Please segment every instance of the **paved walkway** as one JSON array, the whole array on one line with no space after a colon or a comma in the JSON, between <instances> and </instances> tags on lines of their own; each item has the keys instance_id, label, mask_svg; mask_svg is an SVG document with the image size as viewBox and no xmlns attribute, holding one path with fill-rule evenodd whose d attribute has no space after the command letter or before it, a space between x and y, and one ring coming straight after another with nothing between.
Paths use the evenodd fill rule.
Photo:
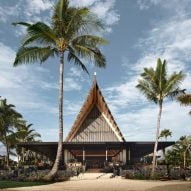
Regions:
<instances>
[{"instance_id":1,"label":"paved walkway","mask_svg":"<svg viewBox=\"0 0 191 191\"><path fill-rule=\"evenodd\" d=\"M10 189L10 190L29 191L145 191L149 189L151 189L151 191L155 191L153 187L159 186L163 186L161 190L161 188L156 188L158 189L157 191L168 191L167 187L170 185L174 185L173 189L177 191L191 191L191 182L173 181L154 181L136 180L122 179L121 177L111 178L110 177L111 174L95 173L86 173L83 175L78 176L80 177L74 177L69 181L48 185L31 187L27 187Z\"/></svg>"}]
</instances>

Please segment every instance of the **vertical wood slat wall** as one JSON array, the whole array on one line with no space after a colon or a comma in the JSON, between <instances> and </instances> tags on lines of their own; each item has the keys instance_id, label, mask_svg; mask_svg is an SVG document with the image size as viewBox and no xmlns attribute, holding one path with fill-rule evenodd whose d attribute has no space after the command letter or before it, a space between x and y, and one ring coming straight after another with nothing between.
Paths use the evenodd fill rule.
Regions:
<instances>
[{"instance_id":1,"label":"vertical wood slat wall","mask_svg":"<svg viewBox=\"0 0 191 191\"><path fill-rule=\"evenodd\" d=\"M106 141L112 142L116 142L120 141L118 139L109 125L104 118L99 110L95 104L94 106L78 130L76 134L71 141L74 142L108 142Z\"/></svg>"}]
</instances>

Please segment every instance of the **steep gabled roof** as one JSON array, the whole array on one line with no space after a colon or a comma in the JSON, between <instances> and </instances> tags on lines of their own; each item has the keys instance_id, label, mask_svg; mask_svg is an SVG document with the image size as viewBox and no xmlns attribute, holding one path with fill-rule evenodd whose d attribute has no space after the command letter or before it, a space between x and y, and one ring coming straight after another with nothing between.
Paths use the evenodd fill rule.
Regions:
<instances>
[{"instance_id":1,"label":"steep gabled roof","mask_svg":"<svg viewBox=\"0 0 191 191\"><path fill-rule=\"evenodd\" d=\"M74 137L82 124L94 106L96 105L97 107L100 111L102 115L107 122L117 138L119 142L125 142L125 140L113 117L101 92L97 83L96 76L94 76L94 81L91 89L75 121L65 141L68 142L70 142Z\"/></svg>"}]
</instances>

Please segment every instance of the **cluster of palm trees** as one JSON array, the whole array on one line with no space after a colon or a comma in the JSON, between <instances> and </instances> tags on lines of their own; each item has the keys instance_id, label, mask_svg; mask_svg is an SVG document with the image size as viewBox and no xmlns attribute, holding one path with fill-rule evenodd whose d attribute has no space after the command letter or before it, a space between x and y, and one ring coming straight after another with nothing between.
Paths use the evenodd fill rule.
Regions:
<instances>
[{"instance_id":1,"label":"cluster of palm trees","mask_svg":"<svg viewBox=\"0 0 191 191\"><path fill-rule=\"evenodd\" d=\"M27 124L27 122L25 121L20 113L16 111L15 106L11 104L8 104L6 99L0 99L0 142L5 146L6 150L6 166L9 167L10 165L10 155L19 156L24 157L24 150L17 147L17 143L21 142L25 142L36 141L36 138L38 138L41 136L33 129L31 129L32 124Z\"/></svg>"},{"instance_id":2,"label":"cluster of palm trees","mask_svg":"<svg viewBox=\"0 0 191 191\"><path fill-rule=\"evenodd\" d=\"M156 162L157 150L159 138L171 136L171 132L167 129L160 131L160 124L163 106L164 101L167 97L172 99L174 98L184 105L188 105L191 104L191 95L189 94L185 94L185 89L180 89L179 87L183 80L184 80L185 76L182 72L183 71L177 72L172 73L174 74L168 75L167 72L167 63L165 59L162 63L160 57L157 61L157 65L155 69L151 67L152 68L144 68L144 72L141 74L141 78L138 82L137 88L145 95L148 100L153 102L159 106L159 111L157 121L156 136L154 149L153 153L152 170L151 176L154 177L156 165Z\"/></svg>"},{"instance_id":3,"label":"cluster of palm trees","mask_svg":"<svg viewBox=\"0 0 191 191\"><path fill-rule=\"evenodd\" d=\"M182 136L172 147L172 149L168 150L165 156L165 160L166 160L168 164L170 164L174 166L181 166L185 169L189 166L191 165L191 136Z\"/></svg>"}]
</instances>

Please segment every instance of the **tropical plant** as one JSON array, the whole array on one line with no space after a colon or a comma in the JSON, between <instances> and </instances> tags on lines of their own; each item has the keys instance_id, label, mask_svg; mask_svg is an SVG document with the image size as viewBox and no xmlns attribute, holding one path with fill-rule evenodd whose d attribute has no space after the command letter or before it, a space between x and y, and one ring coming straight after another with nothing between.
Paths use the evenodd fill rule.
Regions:
<instances>
[{"instance_id":1,"label":"tropical plant","mask_svg":"<svg viewBox=\"0 0 191 191\"><path fill-rule=\"evenodd\" d=\"M159 139L164 137L165 139L166 140L168 139L166 138L170 136L171 137L172 136L172 132L168 129L163 129L160 134L159 137Z\"/></svg>"},{"instance_id":2,"label":"tropical plant","mask_svg":"<svg viewBox=\"0 0 191 191\"><path fill-rule=\"evenodd\" d=\"M103 25L100 21L95 15L90 12L88 8L75 8L69 6L69 0L58 0L54 8L53 15L51 19L51 27L44 23L39 22L32 24L24 22L13 23L16 25L24 25L27 29L27 33L22 42L21 46L16 55L14 66L18 66L19 64L23 64L34 63L38 61L41 63L45 62L48 58L53 57L59 57L60 61L59 96L59 136L57 153L55 161L52 169L49 173L45 178L46 180L50 180L54 178L57 173L61 159L62 155L63 131L63 84L64 62L66 56L68 62L72 62L80 67L88 73L88 71L85 65L82 60L87 59L94 62L96 66L101 67L105 67L106 61L104 56L99 49L99 46L107 43L106 40L93 34L93 30L97 32L103 29Z\"/></svg>"},{"instance_id":3,"label":"tropical plant","mask_svg":"<svg viewBox=\"0 0 191 191\"><path fill-rule=\"evenodd\" d=\"M172 136L172 132L168 129L163 129L160 134L159 137L159 139L164 138L165 138L166 142L167 141L167 137L171 136L170 137ZM162 149L164 162L166 165L165 154L165 148Z\"/></svg>"},{"instance_id":4,"label":"tropical plant","mask_svg":"<svg viewBox=\"0 0 191 191\"><path fill-rule=\"evenodd\" d=\"M191 94L183 94L179 96L178 95L177 100L182 104L180 105L190 106L191 104ZM191 111L189 113L191 116Z\"/></svg>"},{"instance_id":5,"label":"tropical plant","mask_svg":"<svg viewBox=\"0 0 191 191\"><path fill-rule=\"evenodd\" d=\"M18 127L18 131L16 133L17 140L18 144L20 142L38 142L41 140L37 139L41 137L41 135L37 132L36 131L36 130L31 128L31 126L34 124L26 124L28 123L24 121L23 124L22 124ZM21 156L21 161L24 162L25 150L22 146L22 149L21 147L17 147L16 150L18 155Z\"/></svg>"},{"instance_id":6,"label":"tropical plant","mask_svg":"<svg viewBox=\"0 0 191 191\"><path fill-rule=\"evenodd\" d=\"M174 166L182 166L183 168L187 168L187 166L191 165L191 136L182 136L172 147L173 148L169 150L165 156L166 157L166 161L170 164Z\"/></svg>"},{"instance_id":7,"label":"tropical plant","mask_svg":"<svg viewBox=\"0 0 191 191\"><path fill-rule=\"evenodd\" d=\"M176 97L178 93L182 92L179 88L180 83L184 80L184 75L181 71L177 73L175 72L169 76L167 76L167 65L166 60L163 61L163 64L160 58L157 60L157 64L156 69L150 68L144 68L144 72L141 75L142 79L139 79L138 84L136 87L145 95L148 100L153 102L159 106L159 111L157 121L156 136L154 150L153 154L153 158L152 171L151 176L154 177L155 170L156 164L156 158L160 128L160 124L163 105L163 103L164 99L169 97L171 98Z\"/></svg>"},{"instance_id":8,"label":"tropical plant","mask_svg":"<svg viewBox=\"0 0 191 191\"><path fill-rule=\"evenodd\" d=\"M11 151L10 149L12 148L16 141L15 134L16 127L21 120L22 116L21 114L17 112L14 108L15 106L11 104L7 104L7 100L6 99L0 100L0 140L4 145L6 148L6 153L7 159L6 157L7 167L9 167L9 156Z\"/></svg>"}]
</instances>

